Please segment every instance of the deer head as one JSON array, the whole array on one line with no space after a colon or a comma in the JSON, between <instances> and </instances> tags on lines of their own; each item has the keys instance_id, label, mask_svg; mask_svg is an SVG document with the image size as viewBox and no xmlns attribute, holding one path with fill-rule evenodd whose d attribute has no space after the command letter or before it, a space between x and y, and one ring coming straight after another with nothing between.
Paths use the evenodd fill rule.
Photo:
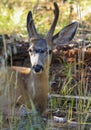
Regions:
<instances>
[{"instance_id":1,"label":"deer head","mask_svg":"<svg viewBox=\"0 0 91 130\"><path fill-rule=\"evenodd\" d=\"M52 50L52 48L53 44L57 45L68 44L70 40L71 41L75 34L78 24L79 23L75 22L70 24L60 31L55 35L53 36L54 31L58 20L59 14L59 9L57 4L55 2L54 4L54 20L45 38L40 37L36 30L35 25L33 20L31 11L30 10L27 16L27 29L29 37L29 41L30 45L28 50L29 52L31 64L31 69L32 67L33 72L38 74L44 71L44 73L47 69L48 70L50 62L51 62Z\"/></svg>"}]
</instances>

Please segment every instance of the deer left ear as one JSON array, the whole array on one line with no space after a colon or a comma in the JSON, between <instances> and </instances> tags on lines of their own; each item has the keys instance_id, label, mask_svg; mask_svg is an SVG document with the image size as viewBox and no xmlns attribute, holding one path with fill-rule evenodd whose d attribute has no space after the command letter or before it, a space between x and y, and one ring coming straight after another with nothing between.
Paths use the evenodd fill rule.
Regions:
<instances>
[{"instance_id":1,"label":"deer left ear","mask_svg":"<svg viewBox=\"0 0 91 130\"><path fill-rule=\"evenodd\" d=\"M76 32L78 26L78 22L74 22L65 27L59 32L55 35L54 35L52 39L53 45L64 45L69 43L73 38Z\"/></svg>"}]
</instances>

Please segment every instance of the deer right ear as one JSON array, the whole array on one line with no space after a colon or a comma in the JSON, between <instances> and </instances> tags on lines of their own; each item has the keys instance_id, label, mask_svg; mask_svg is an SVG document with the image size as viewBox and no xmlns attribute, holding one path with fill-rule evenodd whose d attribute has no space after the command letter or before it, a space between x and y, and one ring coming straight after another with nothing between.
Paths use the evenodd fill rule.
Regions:
<instances>
[{"instance_id":1,"label":"deer right ear","mask_svg":"<svg viewBox=\"0 0 91 130\"><path fill-rule=\"evenodd\" d=\"M32 12L30 11L29 10L27 17L27 29L29 37L30 38L34 37L38 37L38 36L34 23L32 16Z\"/></svg>"},{"instance_id":2,"label":"deer right ear","mask_svg":"<svg viewBox=\"0 0 91 130\"><path fill-rule=\"evenodd\" d=\"M65 27L59 32L55 35L53 37L52 42L53 40L53 45L60 45L58 46L68 44L73 38L76 32L78 26L78 22L74 22Z\"/></svg>"}]
</instances>

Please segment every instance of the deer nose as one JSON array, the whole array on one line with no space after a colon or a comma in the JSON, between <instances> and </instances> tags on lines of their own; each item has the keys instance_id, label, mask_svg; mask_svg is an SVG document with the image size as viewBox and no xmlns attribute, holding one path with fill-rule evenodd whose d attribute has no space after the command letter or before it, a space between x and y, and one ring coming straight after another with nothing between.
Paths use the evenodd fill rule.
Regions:
<instances>
[{"instance_id":1,"label":"deer nose","mask_svg":"<svg viewBox=\"0 0 91 130\"><path fill-rule=\"evenodd\" d=\"M42 66L37 64L38 65L34 65L33 68L33 69L36 73L42 71L43 69L43 67Z\"/></svg>"}]
</instances>

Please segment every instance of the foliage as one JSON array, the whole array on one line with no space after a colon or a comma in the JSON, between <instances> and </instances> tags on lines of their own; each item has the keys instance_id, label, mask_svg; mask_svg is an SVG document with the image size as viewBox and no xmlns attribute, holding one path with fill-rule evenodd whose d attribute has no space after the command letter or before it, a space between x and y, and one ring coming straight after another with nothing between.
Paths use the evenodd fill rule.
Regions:
<instances>
[{"instance_id":1,"label":"foliage","mask_svg":"<svg viewBox=\"0 0 91 130\"><path fill-rule=\"evenodd\" d=\"M39 0L41 1L35 0L36 1L23 0L21 3L21 0L1 0L0 5L1 10L0 11L0 32L1 34L6 33L10 34L13 32L24 34L26 34L26 20L27 12L31 9L33 13L34 20L36 24L36 27L40 34L41 34L45 35L49 28L51 24L53 17L53 2L51 2L47 1L45 6L45 1ZM56 32L64 26L70 22L74 20L81 20L79 21L86 20L91 21L89 17L90 13L90 8L91 2L87 1L88 0L76 1L69 0L63 3L58 0L57 2L58 2L60 9L60 15L57 27L55 32ZM45 24L46 28L44 30L44 26Z\"/></svg>"}]
</instances>

